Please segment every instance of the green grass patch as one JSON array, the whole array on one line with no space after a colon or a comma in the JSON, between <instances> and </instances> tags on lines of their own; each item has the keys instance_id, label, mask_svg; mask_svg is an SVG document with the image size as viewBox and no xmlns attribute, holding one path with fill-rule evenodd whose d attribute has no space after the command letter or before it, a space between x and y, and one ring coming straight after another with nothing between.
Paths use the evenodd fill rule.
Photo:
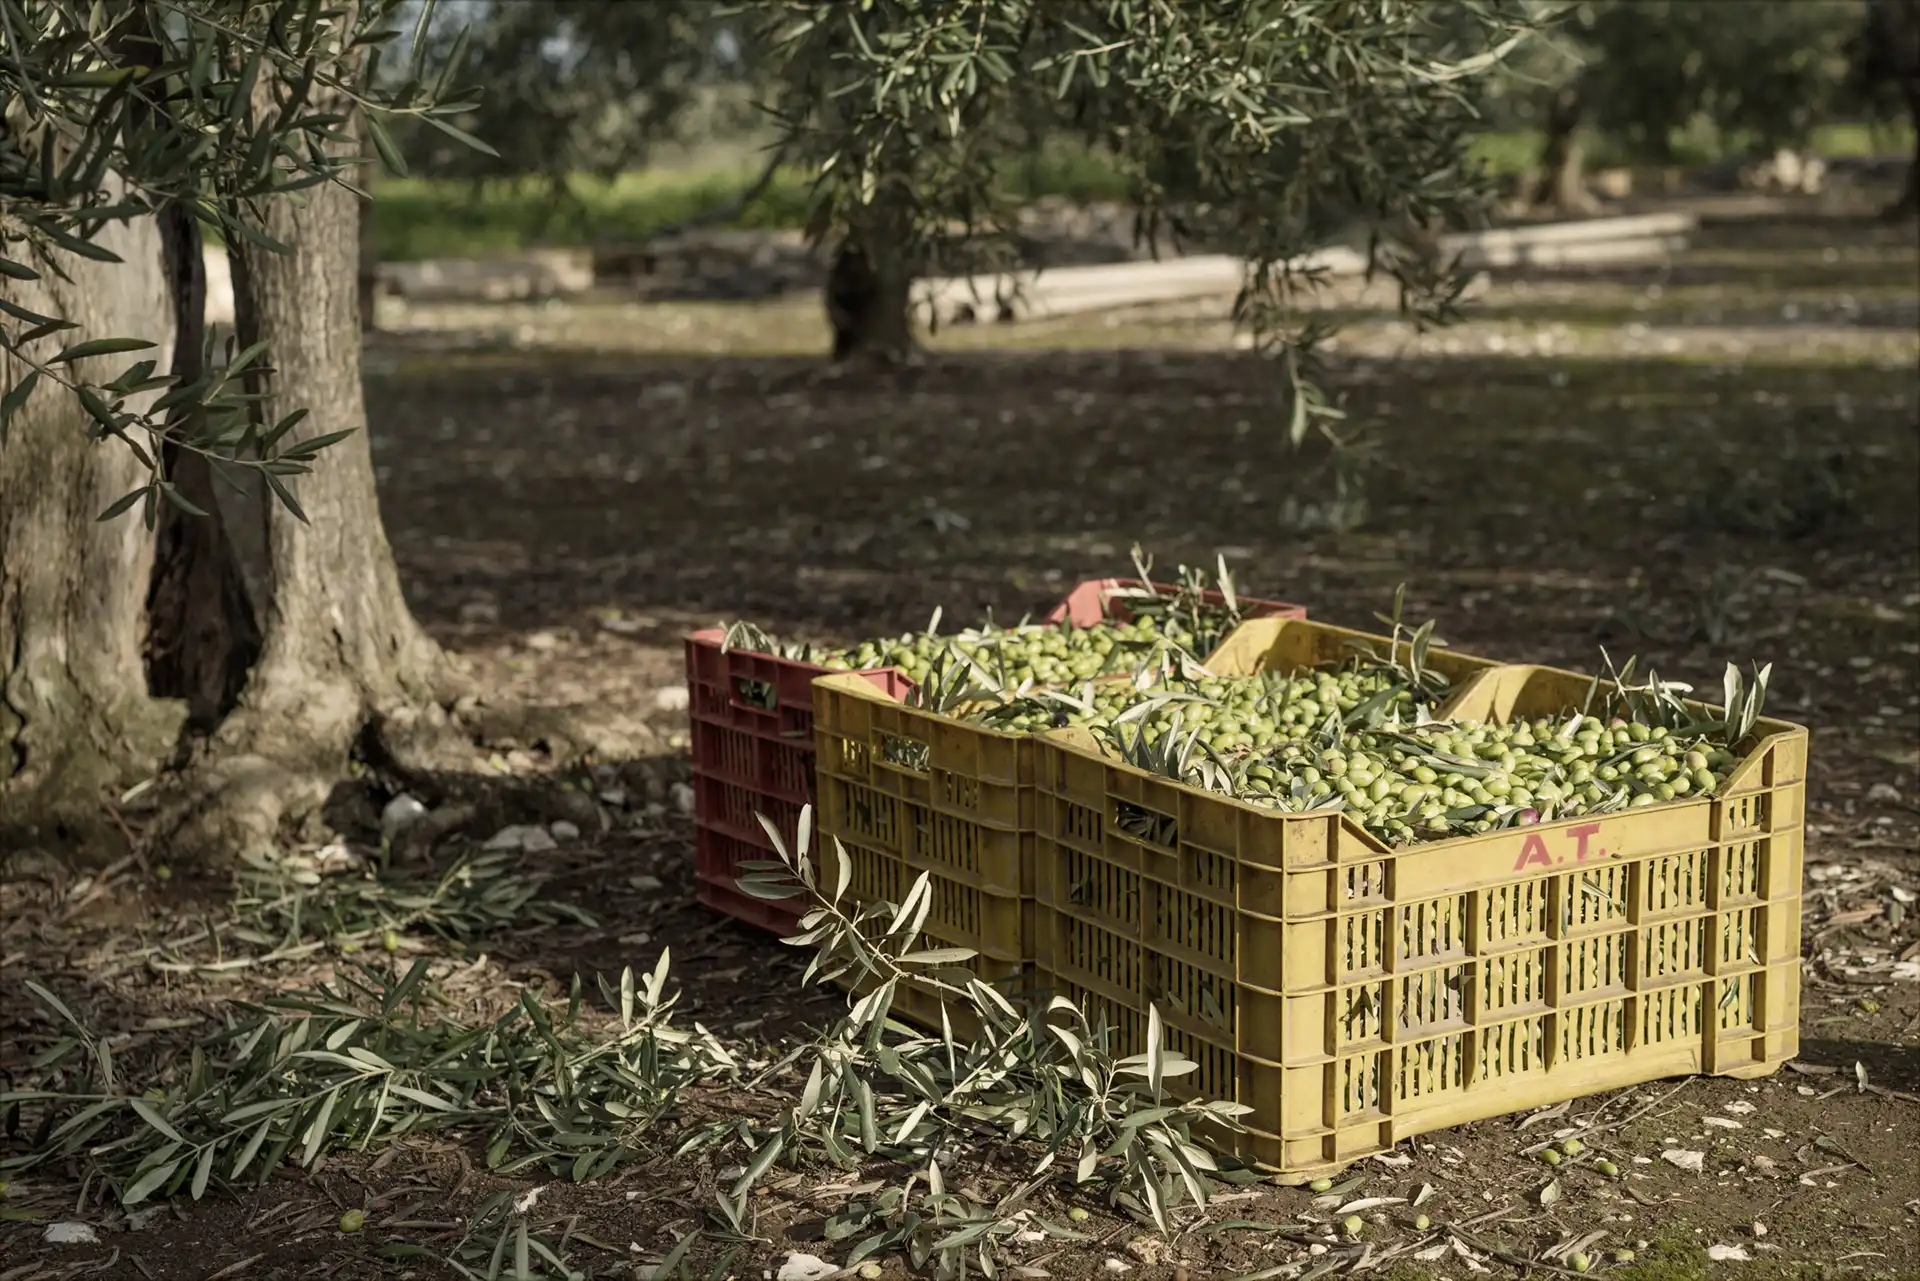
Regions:
<instances>
[{"instance_id":1,"label":"green grass patch","mask_svg":"<svg viewBox=\"0 0 1920 1281\"><path fill-rule=\"evenodd\" d=\"M759 178L759 166L734 164L625 173L611 181L577 176L559 198L546 183L529 180L472 183L417 179L386 179L376 187L375 235L382 261L505 254L535 246L576 246L639 242L732 202ZM999 177L1003 188L1018 200L1057 196L1078 203L1125 198L1127 183L1118 169L1098 152L1047 147L1009 159ZM790 228L804 225L811 189L806 172L790 169L779 172L758 197L722 225L744 228Z\"/></svg>"},{"instance_id":2,"label":"green grass patch","mask_svg":"<svg viewBox=\"0 0 1920 1281\"><path fill-rule=\"evenodd\" d=\"M758 172L727 168L652 171L624 174L609 182L585 177L572 179L563 195L534 180L492 181L483 184L415 179L386 179L376 187L375 235L382 261L501 254L536 246L570 246L641 241L735 199L755 181ZM782 171L730 224L743 227L796 226L804 219L809 194L802 174Z\"/></svg>"},{"instance_id":3,"label":"green grass patch","mask_svg":"<svg viewBox=\"0 0 1920 1281\"><path fill-rule=\"evenodd\" d=\"M382 261L498 255L533 247L636 243L727 204L756 181L758 166L735 158L724 164L660 169L624 174L610 181L579 176L560 199L543 183L518 179L481 184L425 179L388 179L376 186L375 236ZM1007 158L998 176L1004 189L1016 199L1061 198L1077 203L1125 200L1128 180L1108 157L1084 148L1057 145ZM746 228L797 227L804 223L809 201L809 177L800 170L779 172L759 197L724 225ZM1816 150L1829 155L1888 154L1911 150L1911 132L1847 124L1824 130L1816 136ZM1475 141L1473 153L1498 176L1527 172L1541 152L1538 133L1511 131L1484 134ZM1676 139L1676 160L1687 165L1725 159L1731 144L1711 137ZM1589 146L1589 161L1595 168L1631 163L1631 157L1604 138Z\"/></svg>"},{"instance_id":4,"label":"green grass patch","mask_svg":"<svg viewBox=\"0 0 1920 1281\"><path fill-rule=\"evenodd\" d=\"M1878 125L1862 123L1843 123L1817 127L1807 150L1827 158L1856 158L1913 153L1913 131L1909 125ZM1514 130L1482 134L1473 142L1472 153L1498 176L1515 176L1529 172L1541 153L1544 136L1537 130ZM1671 163L1685 167L1711 165L1752 154L1755 147L1750 139L1722 134L1708 125L1677 131L1671 141ZM1587 168L1633 167L1648 161L1621 140L1589 133L1584 143Z\"/></svg>"}]
</instances>

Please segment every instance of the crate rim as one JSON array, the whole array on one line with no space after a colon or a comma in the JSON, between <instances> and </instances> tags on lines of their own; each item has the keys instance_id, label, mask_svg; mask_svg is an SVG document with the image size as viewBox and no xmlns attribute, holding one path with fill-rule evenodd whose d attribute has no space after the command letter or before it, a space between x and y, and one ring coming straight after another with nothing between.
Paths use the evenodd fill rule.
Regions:
<instances>
[{"instance_id":1,"label":"crate rim","mask_svg":"<svg viewBox=\"0 0 1920 1281\"><path fill-rule=\"evenodd\" d=\"M816 679L815 685L837 692L856 695L869 701L906 709L924 715L963 724L971 731L991 739L1030 741L1040 736L1030 732L1003 730L977 724L891 698L884 691L864 680L858 679L861 673L849 672L833 672Z\"/></svg>"},{"instance_id":2,"label":"crate rim","mask_svg":"<svg viewBox=\"0 0 1920 1281\"><path fill-rule=\"evenodd\" d=\"M1091 588L1097 590L1104 616L1114 593L1124 589L1146 586L1155 589L1156 593L1175 594L1180 590L1179 585L1158 580L1118 576L1080 580L1060 603L1043 618L1041 625L1055 624L1062 621L1069 601L1082 591ZM1234 600L1250 608L1242 610L1241 623L1267 618L1307 618L1308 610L1306 606L1293 602L1246 595L1236 591ZM1227 597L1217 587L1202 590L1202 600L1224 603Z\"/></svg>"},{"instance_id":3,"label":"crate rim","mask_svg":"<svg viewBox=\"0 0 1920 1281\"><path fill-rule=\"evenodd\" d=\"M1099 589L1103 615L1112 592L1120 588L1138 586L1143 583L1170 592L1179 590L1177 584L1123 577L1086 578L1074 584L1060 600L1038 620L1008 626L993 624L998 630L1013 631L1023 627L1039 629L1053 627L1066 620L1065 612L1072 597L1084 589ZM1305 621L1308 607L1292 602L1236 594L1236 598L1258 611L1243 615L1242 624L1274 617L1290 621ZM895 665L855 669L830 668L809 660L789 659L762 651L747 649L723 649L722 653L738 653L773 659L811 670L820 676L857 674L901 670ZM683 642L722 647L726 631L724 625L691 629L683 634ZM1216 589L1208 589L1203 596L1224 599ZM1297 611L1297 616L1280 611Z\"/></svg>"},{"instance_id":4,"label":"crate rim","mask_svg":"<svg viewBox=\"0 0 1920 1281\"><path fill-rule=\"evenodd\" d=\"M1140 769L1104 751L1093 733L1082 726L1042 731L1037 737L1051 748L1096 761L1116 772L1162 785L1263 818L1283 821L1289 816L1307 817L1307 812L1277 810ZM1767 747L1779 742L1811 735L1807 726L1762 716L1747 740L1748 745L1720 791L1713 795L1661 803L1657 808L1666 813L1679 813L1766 790L1750 786ZM1318 818L1337 817L1343 833L1382 859L1397 859L1440 851L1456 851L1468 843L1500 834L1486 833L1394 847L1384 843L1344 812ZM1498 665L1468 679L1442 707L1443 714L1472 693L1478 698L1482 688L1503 680L1523 682L1538 672L1590 682L1594 679L1568 670L1536 664ZM1544 834L1593 820L1594 816L1582 814L1536 824L1528 829ZM1053 797L1061 793L1045 770L1037 783L1039 790ZM1692 700L1684 700L1690 708L1710 712L1726 710ZM1618 690L1617 683L1601 680L1598 688Z\"/></svg>"},{"instance_id":5,"label":"crate rim","mask_svg":"<svg viewBox=\"0 0 1920 1281\"><path fill-rule=\"evenodd\" d=\"M1362 643L1371 648L1390 647L1396 660L1411 653L1413 641L1410 634L1397 639L1392 636L1313 618L1269 615L1244 619L1204 663L1208 668L1238 642L1242 646L1258 644L1262 655L1274 648L1289 631L1326 634L1341 638L1353 652L1346 657L1358 657ZM1460 679L1454 690L1455 694L1486 671L1512 665L1442 643L1431 647L1430 653L1475 670ZM1258 673L1213 673L1217 679L1240 679Z\"/></svg>"},{"instance_id":6,"label":"crate rim","mask_svg":"<svg viewBox=\"0 0 1920 1281\"><path fill-rule=\"evenodd\" d=\"M899 672L899 667L891 665L870 668L848 669L830 668L808 660L786 658L764 651L737 648L729 649L724 647L725 627L708 627L691 630L683 634L683 642L690 646L712 647L724 655L739 654L780 662L821 675L863 675L872 673Z\"/></svg>"},{"instance_id":7,"label":"crate rim","mask_svg":"<svg viewBox=\"0 0 1920 1281\"><path fill-rule=\"evenodd\" d=\"M1500 683L1510 682L1522 687L1537 673L1593 684L1600 690L1619 692L1618 682L1547 664L1500 664L1471 678L1457 689L1442 707L1442 713L1449 713L1465 702L1468 693L1481 697L1481 686L1493 686L1496 694ZM1760 716L1746 741L1753 744L1742 759L1742 766L1764 743L1777 738L1812 734L1809 726L1775 717ZM1689 697L1681 700L1684 706L1697 713L1725 713L1725 707Z\"/></svg>"}]
</instances>

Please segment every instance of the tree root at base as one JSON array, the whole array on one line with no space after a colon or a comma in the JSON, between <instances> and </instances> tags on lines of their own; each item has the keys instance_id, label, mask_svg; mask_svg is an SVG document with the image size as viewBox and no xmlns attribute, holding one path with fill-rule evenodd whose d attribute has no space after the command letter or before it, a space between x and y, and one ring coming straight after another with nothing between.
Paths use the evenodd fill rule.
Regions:
<instances>
[{"instance_id":1,"label":"tree root at base","mask_svg":"<svg viewBox=\"0 0 1920 1281\"><path fill-rule=\"evenodd\" d=\"M615 762L655 755L663 748L657 733L642 721L602 708L470 704L455 713L434 702L422 700L363 710L356 722L304 727L241 710L169 781L168 796L152 841L156 854L172 861L215 867L229 865L247 853L279 850L290 833L307 841L327 839L331 832L321 817L337 788L348 782L355 759L388 775L407 789L429 797L447 792L449 777L477 775L488 752L521 748L544 751L550 766L565 767L588 761Z\"/></svg>"}]
</instances>

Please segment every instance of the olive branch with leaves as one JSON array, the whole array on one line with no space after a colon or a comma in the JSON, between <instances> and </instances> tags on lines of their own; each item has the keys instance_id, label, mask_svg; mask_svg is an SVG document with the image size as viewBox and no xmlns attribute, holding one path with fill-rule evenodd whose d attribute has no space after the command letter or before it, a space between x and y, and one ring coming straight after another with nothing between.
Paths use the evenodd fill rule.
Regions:
<instances>
[{"instance_id":1,"label":"olive branch with leaves","mask_svg":"<svg viewBox=\"0 0 1920 1281\"><path fill-rule=\"evenodd\" d=\"M382 49L397 37L402 0L369 0L343 5L327 0L143 0L108 6L73 0L0 0L0 98L8 104L0 124L0 277L17 286L55 278L72 281L60 255L113 266L123 260L99 240L101 229L179 208L223 238L279 254L289 250L262 230L264 206L329 182L349 186L360 163L354 125L358 122L387 166L405 172L384 117L419 119L468 146L486 147L450 121L471 104L456 84L462 48L432 66L421 33L431 23L437 0L419 5L411 63L398 77L381 75ZM205 456L220 474L251 471L292 514L305 519L283 478L307 472L320 451L351 433L340 431L287 442L304 410L259 425L253 413L274 370L264 345L220 352L209 337L197 377L187 378L142 357L108 377L86 377L80 363L154 351L157 343L137 336L95 335L48 350L44 345L78 328L77 322L0 295L0 347L26 370L0 393L0 436L44 382L75 398L96 441L112 438L133 452L150 479L106 508L103 521L140 505L150 527L160 502L203 516L165 474L166 445Z\"/></svg>"}]
</instances>

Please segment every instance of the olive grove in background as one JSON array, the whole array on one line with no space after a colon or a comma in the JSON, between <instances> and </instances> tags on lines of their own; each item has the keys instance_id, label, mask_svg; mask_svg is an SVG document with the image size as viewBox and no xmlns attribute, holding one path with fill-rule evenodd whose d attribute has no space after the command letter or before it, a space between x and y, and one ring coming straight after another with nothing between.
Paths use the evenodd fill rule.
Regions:
<instances>
[{"instance_id":1,"label":"olive grove in background","mask_svg":"<svg viewBox=\"0 0 1920 1281\"><path fill-rule=\"evenodd\" d=\"M884 2L851 6L679 0L655 5L471 3L446 14L431 38L445 49L464 42L490 92L461 123L496 145L496 156L422 136L416 172L467 181L538 187L537 239L561 212L592 227L582 192L670 157L753 156L752 180L687 223L728 221L750 211L779 173L788 179L776 216L797 215L836 251L828 302L841 352L899 349L911 340L899 309L903 276L1004 261L1010 208L1033 190L1036 158L1077 156L1102 174L1101 188L1163 231L1211 205L1206 232L1258 258L1262 241L1290 244L1382 216L1380 172L1398 172L1458 218L1461 194L1476 183L1460 144L1498 134L1539 140L1522 196L1576 213L1593 209L1585 172L1593 157L1660 165L1701 154L1760 157L1808 146L1823 125L1898 122L1913 109L1915 0L1494 0L1449 6L1363 3L1168 5L1147 0ZM1292 160L1284 192L1247 160L1269 141ZM1471 58L1522 27L1534 33L1489 62L1434 75L1449 58ZM1324 148L1344 120L1343 150Z\"/></svg>"},{"instance_id":2,"label":"olive grove in background","mask_svg":"<svg viewBox=\"0 0 1920 1281\"><path fill-rule=\"evenodd\" d=\"M186 847L231 853L314 811L353 750L429 765L474 732L467 690L407 613L379 518L357 366L364 307L364 185L375 167L479 183L533 179L564 205L578 185L728 138L756 157L759 181L711 218L729 218L781 169L805 183L808 232L834 256L826 297L840 356L898 357L913 345L907 286L915 274L979 269L1011 258L1019 200L1011 178L1045 145L1100 157L1147 235L1207 244L1248 258L1239 317L1274 360L1292 438L1324 432L1341 458L1354 442L1311 376L1319 324L1298 310L1298 255L1340 237L1368 242L1422 320L1445 320L1459 285L1430 252L1431 232L1483 219L1494 191L1472 145L1491 126L1543 125L1551 193L1575 200L1582 133L1613 137L1657 159L1702 121L1755 150L1799 140L1824 119L1913 108L1916 59L1902 54L1917 0L1761 0L1740 4L1481 1L1442 6L1382 0L923 0L499 4L422 5L415 0L4 0L0 173L0 830L84 844L99 836L99 789L166 770L182 783L171 825ZM226 244L234 268L238 344L214 361L201 328L201 231Z\"/></svg>"},{"instance_id":3,"label":"olive grove in background","mask_svg":"<svg viewBox=\"0 0 1920 1281\"><path fill-rule=\"evenodd\" d=\"M355 750L403 768L451 764L473 730L471 693L407 611L378 511L360 380L360 177L372 151L396 173L422 128L488 153L465 125L491 126L519 149L605 170L644 153L633 140L605 145L603 130L631 109L644 137L673 128L722 65L767 67L777 153L815 173L812 231L841 250L833 295L849 348L895 354L908 344L905 280L926 261L990 250L1009 225L992 178L1007 140L1032 127L1036 106L1121 159L1142 210L1175 228L1230 239L1256 262L1245 309L1256 331L1301 350L1314 333L1287 328L1288 258L1324 234L1328 210L1402 228L1472 217L1487 192L1462 155L1474 77L1490 72L1523 32L1497 4L1476 4L1443 30L1396 0L1176 4L1166 0L755 5L737 34L714 5L496 7L436 29L431 6L317 1L141 0L109 7L64 0L9 0L0 188L7 214L0 548L0 827L25 842L111 849L96 803L102 789L165 770L178 786L165 834L180 856L226 856L271 845L284 823L314 816ZM217 228L233 266L238 347L216 361L204 343L200 225ZM461 69L476 50L481 79L518 88L493 104L459 90ZM1407 283L1444 304L1446 284L1422 262ZM1303 389L1296 393L1296 437L1326 408ZM637 68L635 42L659 56ZM380 57L398 43L404 68Z\"/></svg>"},{"instance_id":4,"label":"olive grove in background","mask_svg":"<svg viewBox=\"0 0 1920 1281\"><path fill-rule=\"evenodd\" d=\"M1852 118L1895 119L1892 101L1859 93L1863 43L1874 8L1892 10L1908 0L1870 4L1863 0L1598 0L1572 5L1533 0L1534 15L1550 22L1549 30L1489 86L1488 123L1536 129L1543 141L1527 192L1540 202L1582 212L1594 204L1584 185L1584 159L1596 141L1620 158L1652 164L1675 164L1687 143L1735 155L1766 156L1781 148L1803 149L1821 125Z\"/></svg>"}]
</instances>

